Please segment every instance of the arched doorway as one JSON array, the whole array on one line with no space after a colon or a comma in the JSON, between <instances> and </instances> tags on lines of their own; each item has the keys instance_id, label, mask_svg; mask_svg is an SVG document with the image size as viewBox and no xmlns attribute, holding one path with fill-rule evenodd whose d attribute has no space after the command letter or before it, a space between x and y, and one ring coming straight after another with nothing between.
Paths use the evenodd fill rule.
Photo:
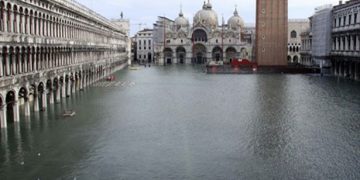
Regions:
<instances>
[{"instance_id":1,"label":"arched doorway","mask_svg":"<svg viewBox=\"0 0 360 180\"><path fill-rule=\"evenodd\" d=\"M294 56L293 59L293 63L298 63L299 61L299 60L298 56Z\"/></svg>"},{"instance_id":2,"label":"arched doorway","mask_svg":"<svg viewBox=\"0 0 360 180\"><path fill-rule=\"evenodd\" d=\"M54 102L54 97L53 93L54 95L53 91L54 87L53 89L53 84L51 79L49 79L48 81L47 79L46 88L46 96L48 96L50 104L53 104Z\"/></svg>"},{"instance_id":3,"label":"arched doorway","mask_svg":"<svg viewBox=\"0 0 360 180\"><path fill-rule=\"evenodd\" d=\"M45 88L44 84L42 82L40 83L39 84L37 88L38 96L37 98L39 98L39 102L41 102L41 106L40 104L41 109L39 110L44 111L47 105L46 97Z\"/></svg>"},{"instance_id":4,"label":"arched doorway","mask_svg":"<svg viewBox=\"0 0 360 180\"><path fill-rule=\"evenodd\" d=\"M21 101L23 105L24 111L22 112L25 112L25 116L30 116L30 110L29 95L29 90L28 92L27 88L23 87L19 90L18 97L19 97L18 101Z\"/></svg>"},{"instance_id":5,"label":"arched doorway","mask_svg":"<svg viewBox=\"0 0 360 180\"><path fill-rule=\"evenodd\" d=\"M65 76L65 80L66 94L65 92L66 96L66 97L70 97L71 89L71 84L69 75L67 75ZM91 77L92 77L90 74L90 80L89 80L91 83Z\"/></svg>"},{"instance_id":6,"label":"arched doorway","mask_svg":"<svg viewBox=\"0 0 360 180\"><path fill-rule=\"evenodd\" d=\"M287 59L289 63L290 63L292 59L291 56L287 56Z\"/></svg>"},{"instance_id":7,"label":"arched doorway","mask_svg":"<svg viewBox=\"0 0 360 180\"><path fill-rule=\"evenodd\" d=\"M11 123L15 122L16 118L15 116L16 110L15 108L16 104L16 96L15 91L11 91L7 93L6 97L5 101L6 99L6 112L7 122L11 122Z\"/></svg>"},{"instance_id":8,"label":"arched doorway","mask_svg":"<svg viewBox=\"0 0 360 180\"><path fill-rule=\"evenodd\" d=\"M164 51L164 62L167 64L172 64L173 62L173 52L171 48L165 48Z\"/></svg>"},{"instance_id":9,"label":"arched doorway","mask_svg":"<svg viewBox=\"0 0 360 180\"><path fill-rule=\"evenodd\" d=\"M181 46L177 48L176 51L176 55L178 62L178 63L182 64L186 63L186 51L184 47Z\"/></svg>"},{"instance_id":10,"label":"arched doorway","mask_svg":"<svg viewBox=\"0 0 360 180\"><path fill-rule=\"evenodd\" d=\"M59 89L61 86L61 92L60 90L61 96L62 97L66 97L66 84L65 80L63 76L62 75L59 79Z\"/></svg>"},{"instance_id":11,"label":"arched doorway","mask_svg":"<svg viewBox=\"0 0 360 180\"><path fill-rule=\"evenodd\" d=\"M60 100L60 87L58 78L54 78L53 81L53 87L55 95L56 102L59 102Z\"/></svg>"},{"instance_id":12,"label":"arched doorway","mask_svg":"<svg viewBox=\"0 0 360 180\"><path fill-rule=\"evenodd\" d=\"M237 52L235 48L231 47L230 47L226 49L226 62L227 62L231 63L232 59L237 58Z\"/></svg>"},{"instance_id":13,"label":"arched doorway","mask_svg":"<svg viewBox=\"0 0 360 180\"><path fill-rule=\"evenodd\" d=\"M216 62L221 61L223 60L223 53L222 49L218 46L214 48L212 52L212 60L214 61L218 61Z\"/></svg>"},{"instance_id":14,"label":"arched doorway","mask_svg":"<svg viewBox=\"0 0 360 180\"><path fill-rule=\"evenodd\" d=\"M205 46L201 44L196 44L195 46L194 44L193 53L193 60L195 64L203 64L207 62L207 56L206 58L207 52L207 50Z\"/></svg>"}]
</instances>

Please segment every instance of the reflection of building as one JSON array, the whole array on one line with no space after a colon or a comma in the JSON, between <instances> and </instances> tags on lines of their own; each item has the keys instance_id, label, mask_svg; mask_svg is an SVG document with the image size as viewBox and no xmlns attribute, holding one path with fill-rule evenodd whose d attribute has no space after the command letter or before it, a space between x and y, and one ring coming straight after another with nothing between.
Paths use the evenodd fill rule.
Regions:
<instances>
[{"instance_id":1,"label":"reflection of building","mask_svg":"<svg viewBox=\"0 0 360 180\"><path fill-rule=\"evenodd\" d=\"M343 76L359 80L360 76L360 25L360 0L350 0L343 4L342 4L340 0L340 4L334 7L333 11L332 28L332 45L331 58L333 69L333 73L336 75Z\"/></svg>"},{"instance_id":2,"label":"reflection of building","mask_svg":"<svg viewBox=\"0 0 360 180\"><path fill-rule=\"evenodd\" d=\"M193 19L193 25L192 28L188 20L184 16L182 12L180 12L179 16L173 21L163 17L159 17L159 21L154 26L155 51L156 51L157 62L161 64L182 63L193 63L200 64L207 63L211 61L215 61L228 63L233 58L237 58L252 59L252 44L251 44L254 32L250 28L245 32L244 22L236 10L225 26L224 21L220 27L219 25L217 13L213 10L210 2L204 3L202 10L197 12Z\"/></svg>"},{"instance_id":3,"label":"reflection of building","mask_svg":"<svg viewBox=\"0 0 360 180\"><path fill-rule=\"evenodd\" d=\"M287 42L288 24L288 0L257 0L256 21L256 59L258 64L267 66L276 65L287 65L287 48L288 40Z\"/></svg>"},{"instance_id":4,"label":"reflection of building","mask_svg":"<svg viewBox=\"0 0 360 180\"><path fill-rule=\"evenodd\" d=\"M136 56L138 61L143 62L149 62L149 63L153 62L154 53L153 40L153 30L151 29L145 29L141 31L140 31L135 35L136 47Z\"/></svg>"},{"instance_id":5,"label":"reflection of building","mask_svg":"<svg viewBox=\"0 0 360 180\"><path fill-rule=\"evenodd\" d=\"M300 19L293 19L288 21L288 63L300 63L301 57L300 53L301 45L301 34L309 29L309 21L305 19L306 20Z\"/></svg>"}]
</instances>

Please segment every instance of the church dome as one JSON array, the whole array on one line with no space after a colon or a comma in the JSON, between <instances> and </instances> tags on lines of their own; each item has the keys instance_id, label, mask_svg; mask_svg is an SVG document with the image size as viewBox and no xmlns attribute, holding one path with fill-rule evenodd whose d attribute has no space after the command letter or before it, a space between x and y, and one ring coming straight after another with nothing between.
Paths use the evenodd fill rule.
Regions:
<instances>
[{"instance_id":1,"label":"church dome","mask_svg":"<svg viewBox=\"0 0 360 180\"><path fill-rule=\"evenodd\" d=\"M228 21L228 23L229 29L234 30L239 30L237 29L242 28L244 27L244 23L243 19L239 16L237 9L235 9L234 14Z\"/></svg>"},{"instance_id":2,"label":"church dome","mask_svg":"<svg viewBox=\"0 0 360 180\"><path fill-rule=\"evenodd\" d=\"M177 26L177 30L178 30L185 27L185 28L188 27L189 27L189 22L184 16L182 12L182 10L179 14L179 18L178 16L175 20L175 25Z\"/></svg>"},{"instance_id":3,"label":"church dome","mask_svg":"<svg viewBox=\"0 0 360 180\"><path fill-rule=\"evenodd\" d=\"M206 3L204 1L203 9L197 12L193 19L194 25L195 26L204 26L208 28L214 29L217 28L218 24L218 18L217 14L213 9L212 11L212 6L210 2Z\"/></svg>"}]
</instances>

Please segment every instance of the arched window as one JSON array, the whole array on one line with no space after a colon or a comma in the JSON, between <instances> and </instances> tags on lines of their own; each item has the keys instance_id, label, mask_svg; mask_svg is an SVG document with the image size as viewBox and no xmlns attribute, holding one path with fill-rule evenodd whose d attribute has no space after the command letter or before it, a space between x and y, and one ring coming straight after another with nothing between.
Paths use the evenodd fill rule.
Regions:
<instances>
[{"instance_id":1,"label":"arched window","mask_svg":"<svg viewBox=\"0 0 360 180\"><path fill-rule=\"evenodd\" d=\"M297 38L297 33L294 29L291 33L291 38Z\"/></svg>"}]
</instances>

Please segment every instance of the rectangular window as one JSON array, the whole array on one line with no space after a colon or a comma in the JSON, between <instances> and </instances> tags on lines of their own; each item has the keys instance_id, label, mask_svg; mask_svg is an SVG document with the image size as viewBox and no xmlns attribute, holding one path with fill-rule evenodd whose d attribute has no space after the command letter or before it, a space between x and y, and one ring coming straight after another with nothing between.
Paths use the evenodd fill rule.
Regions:
<instances>
[{"instance_id":1,"label":"rectangular window","mask_svg":"<svg viewBox=\"0 0 360 180\"><path fill-rule=\"evenodd\" d=\"M338 20L338 27L342 26L341 25L341 19L343 18L339 17Z\"/></svg>"},{"instance_id":2,"label":"rectangular window","mask_svg":"<svg viewBox=\"0 0 360 180\"><path fill-rule=\"evenodd\" d=\"M347 21L346 20L346 16L344 16L343 25L344 26L345 26Z\"/></svg>"},{"instance_id":3,"label":"rectangular window","mask_svg":"<svg viewBox=\"0 0 360 180\"><path fill-rule=\"evenodd\" d=\"M358 14L356 12L354 15L354 24L357 24L357 20L358 16L357 18Z\"/></svg>"},{"instance_id":4,"label":"rectangular window","mask_svg":"<svg viewBox=\"0 0 360 180\"><path fill-rule=\"evenodd\" d=\"M355 51L357 47L357 41L356 36L353 36L353 50Z\"/></svg>"},{"instance_id":5,"label":"rectangular window","mask_svg":"<svg viewBox=\"0 0 360 180\"><path fill-rule=\"evenodd\" d=\"M349 15L349 19L348 22L349 20L349 25L353 24L352 23L351 19L352 21L352 15Z\"/></svg>"},{"instance_id":6,"label":"rectangular window","mask_svg":"<svg viewBox=\"0 0 360 180\"><path fill-rule=\"evenodd\" d=\"M337 19L335 17L334 22L334 27L337 27ZM216 41L216 43L217 43L217 42Z\"/></svg>"}]
</instances>

